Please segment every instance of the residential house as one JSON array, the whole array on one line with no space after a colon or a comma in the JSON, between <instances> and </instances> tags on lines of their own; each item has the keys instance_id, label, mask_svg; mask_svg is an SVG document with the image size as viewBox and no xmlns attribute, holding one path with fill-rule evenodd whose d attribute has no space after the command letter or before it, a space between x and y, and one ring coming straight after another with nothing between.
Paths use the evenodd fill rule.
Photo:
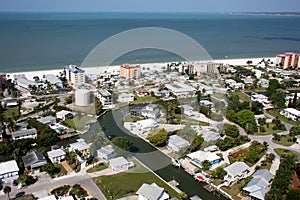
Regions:
<instances>
[{"instance_id":1,"label":"residential house","mask_svg":"<svg viewBox=\"0 0 300 200\"><path fill-rule=\"evenodd\" d=\"M286 108L282 110L281 110L280 114L286 117L295 121L300 121L300 111L296 109L292 108Z\"/></svg>"},{"instance_id":2,"label":"residential house","mask_svg":"<svg viewBox=\"0 0 300 200\"><path fill-rule=\"evenodd\" d=\"M205 148L204 149L205 152L214 152L219 150L219 147L215 145L210 145L212 146L209 146Z\"/></svg>"},{"instance_id":3,"label":"residential house","mask_svg":"<svg viewBox=\"0 0 300 200\"><path fill-rule=\"evenodd\" d=\"M43 117L36 120L39 121L39 122L49 126L56 124L56 118L52 116L45 116L47 117Z\"/></svg>"},{"instance_id":4,"label":"residential house","mask_svg":"<svg viewBox=\"0 0 300 200\"><path fill-rule=\"evenodd\" d=\"M172 94L176 96L176 97L180 99L181 98L185 98L194 97L195 95L196 89L193 87L185 84L183 83L175 82L171 84L166 84L165 87L169 90L170 90Z\"/></svg>"},{"instance_id":5,"label":"residential house","mask_svg":"<svg viewBox=\"0 0 300 200\"><path fill-rule=\"evenodd\" d=\"M268 99L268 97L262 94L255 94L251 95L251 101L257 101L263 104L269 104L270 102Z\"/></svg>"},{"instance_id":6,"label":"residential house","mask_svg":"<svg viewBox=\"0 0 300 200\"><path fill-rule=\"evenodd\" d=\"M109 160L115 157L116 155L116 154L115 150L114 150L112 145L109 145L105 146L97 150L97 154L98 158L104 159L105 160Z\"/></svg>"},{"instance_id":7,"label":"residential house","mask_svg":"<svg viewBox=\"0 0 300 200\"><path fill-rule=\"evenodd\" d=\"M27 170L34 169L38 168L46 164L48 164L47 163L46 159L42 153L36 150L34 150L28 153L24 156L22 158L24 165L27 169Z\"/></svg>"},{"instance_id":8,"label":"residential house","mask_svg":"<svg viewBox=\"0 0 300 200\"><path fill-rule=\"evenodd\" d=\"M7 108L16 107L20 104L19 103L17 99L8 99L1 102L3 108Z\"/></svg>"},{"instance_id":9,"label":"residential house","mask_svg":"<svg viewBox=\"0 0 300 200\"><path fill-rule=\"evenodd\" d=\"M14 160L9 160L11 161L1 162L0 165L0 182L4 182L8 180L14 180L18 179L19 175L19 168L16 161Z\"/></svg>"},{"instance_id":10,"label":"residential house","mask_svg":"<svg viewBox=\"0 0 300 200\"><path fill-rule=\"evenodd\" d=\"M12 139L14 140L23 139L32 138L36 138L37 136L37 130L35 128L31 128L33 129L21 130L13 132L12 133Z\"/></svg>"},{"instance_id":11,"label":"residential house","mask_svg":"<svg viewBox=\"0 0 300 200\"><path fill-rule=\"evenodd\" d=\"M61 149L54 149L56 150L52 150L47 152L48 156L48 157L54 165L54 163L59 163L63 160L64 160L66 156L66 152L65 152Z\"/></svg>"},{"instance_id":12,"label":"residential house","mask_svg":"<svg viewBox=\"0 0 300 200\"><path fill-rule=\"evenodd\" d=\"M210 152L207 152L199 150L200 151L193 152L187 155L191 160L191 164L192 163L197 166L201 168L202 168L202 162L206 160L208 160L210 162L210 166L216 165L216 164L220 163L221 159L219 156L214 153Z\"/></svg>"},{"instance_id":13,"label":"residential house","mask_svg":"<svg viewBox=\"0 0 300 200\"><path fill-rule=\"evenodd\" d=\"M234 163L230 165L223 169L227 172L227 174L224 178L224 181L228 183L229 185L234 182L238 180L240 180L244 178L249 172L249 167L246 163L242 162L234 162Z\"/></svg>"},{"instance_id":14,"label":"residential house","mask_svg":"<svg viewBox=\"0 0 300 200\"><path fill-rule=\"evenodd\" d=\"M96 93L97 99L98 97L101 103L102 103L103 107L108 108L112 108L113 104L112 94L108 91L105 89L99 89L99 91L98 89Z\"/></svg>"},{"instance_id":15,"label":"residential house","mask_svg":"<svg viewBox=\"0 0 300 200\"><path fill-rule=\"evenodd\" d=\"M149 131L154 128L158 128L159 126L155 120L153 119L144 119L146 120L141 120L136 122L135 124L136 126L139 130L144 132Z\"/></svg>"},{"instance_id":16,"label":"residential house","mask_svg":"<svg viewBox=\"0 0 300 200\"><path fill-rule=\"evenodd\" d=\"M18 122L20 123L16 123L16 130L27 130L28 124L29 123L23 122Z\"/></svg>"},{"instance_id":17,"label":"residential house","mask_svg":"<svg viewBox=\"0 0 300 200\"><path fill-rule=\"evenodd\" d=\"M252 177L254 178L243 188L243 191L248 194L246 195L251 198L249 199L257 199L264 200L264 197L266 193L270 190L270 182L271 182L273 178L273 174L268 171L269 170L264 169L263 170L259 170L254 173Z\"/></svg>"},{"instance_id":18,"label":"residential house","mask_svg":"<svg viewBox=\"0 0 300 200\"><path fill-rule=\"evenodd\" d=\"M75 117L76 115L76 113L74 112L69 111L65 110L62 110L56 113L56 118L59 119L65 120L67 119L71 119Z\"/></svg>"},{"instance_id":19,"label":"residential house","mask_svg":"<svg viewBox=\"0 0 300 200\"><path fill-rule=\"evenodd\" d=\"M186 140L182 138L181 137L176 135L171 135L173 136L170 136L168 140L168 144L167 144L172 150L176 152L180 152L180 151L184 150L189 147L190 143Z\"/></svg>"},{"instance_id":20,"label":"residential house","mask_svg":"<svg viewBox=\"0 0 300 200\"><path fill-rule=\"evenodd\" d=\"M213 108L212 107L215 105L213 103L207 100L200 100L199 104L200 102L200 106L201 105L205 106Z\"/></svg>"},{"instance_id":21,"label":"residential house","mask_svg":"<svg viewBox=\"0 0 300 200\"><path fill-rule=\"evenodd\" d=\"M170 92L167 90L155 90L154 93L155 96L161 98L168 98L170 96Z\"/></svg>"},{"instance_id":22,"label":"residential house","mask_svg":"<svg viewBox=\"0 0 300 200\"><path fill-rule=\"evenodd\" d=\"M144 97L149 95L149 92L144 88L137 88L135 91L136 95L140 97Z\"/></svg>"},{"instance_id":23,"label":"residential house","mask_svg":"<svg viewBox=\"0 0 300 200\"><path fill-rule=\"evenodd\" d=\"M147 105L142 109L141 110L141 114L143 117L148 119L149 118L153 119L158 120L160 116L160 111L158 105L153 104L149 104Z\"/></svg>"},{"instance_id":24,"label":"residential house","mask_svg":"<svg viewBox=\"0 0 300 200\"><path fill-rule=\"evenodd\" d=\"M200 130L199 135L200 133L203 137L205 141L216 141L220 139L220 137L219 133L209 130Z\"/></svg>"},{"instance_id":25,"label":"residential house","mask_svg":"<svg viewBox=\"0 0 300 200\"><path fill-rule=\"evenodd\" d=\"M141 200L165 200L169 199L169 195L164 191L164 188L158 186L157 184L153 183L151 184L143 183L141 187L140 187L136 193L138 195L138 199Z\"/></svg>"},{"instance_id":26,"label":"residential house","mask_svg":"<svg viewBox=\"0 0 300 200\"><path fill-rule=\"evenodd\" d=\"M118 97L118 101L121 102L130 102L134 101L134 94L130 93L121 93Z\"/></svg>"},{"instance_id":27,"label":"residential house","mask_svg":"<svg viewBox=\"0 0 300 200\"><path fill-rule=\"evenodd\" d=\"M82 139L78 139L77 142L70 144L69 145L69 150L70 152L75 151L79 151L83 158L87 158L90 154L90 146Z\"/></svg>"},{"instance_id":28,"label":"residential house","mask_svg":"<svg viewBox=\"0 0 300 200\"><path fill-rule=\"evenodd\" d=\"M109 165L112 170L117 171L125 171L129 170L129 169L134 167L134 163L132 162L127 161L124 157L120 156L122 157L113 158L109 160Z\"/></svg>"},{"instance_id":29,"label":"residential house","mask_svg":"<svg viewBox=\"0 0 300 200\"><path fill-rule=\"evenodd\" d=\"M51 196L47 196L40 198L37 199L39 200L57 200L55 196L56 195L49 195Z\"/></svg>"},{"instance_id":30,"label":"residential house","mask_svg":"<svg viewBox=\"0 0 300 200\"><path fill-rule=\"evenodd\" d=\"M268 88L269 86L269 80L262 78L260 79L259 80L257 84L264 88Z\"/></svg>"}]
</instances>

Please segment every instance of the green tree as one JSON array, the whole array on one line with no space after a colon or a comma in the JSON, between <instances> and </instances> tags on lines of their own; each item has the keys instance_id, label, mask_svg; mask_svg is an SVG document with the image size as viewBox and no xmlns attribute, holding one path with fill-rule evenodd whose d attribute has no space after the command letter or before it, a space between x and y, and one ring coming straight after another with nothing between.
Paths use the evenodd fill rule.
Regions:
<instances>
[{"instance_id":1,"label":"green tree","mask_svg":"<svg viewBox=\"0 0 300 200\"><path fill-rule=\"evenodd\" d=\"M72 96L68 96L64 99L66 105L67 104L71 104L73 101L73 97Z\"/></svg>"},{"instance_id":2,"label":"green tree","mask_svg":"<svg viewBox=\"0 0 300 200\"><path fill-rule=\"evenodd\" d=\"M9 194L11 191L11 187L9 186L5 186L3 190L4 193L8 195L8 199L10 199L10 195Z\"/></svg>"},{"instance_id":3,"label":"green tree","mask_svg":"<svg viewBox=\"0 0 300 200\"><path fill-rule=\"evenodd\" d=\"M263 114L263 106L264 108L263 104L257 101L253 101L255 102L251 102L251 111L254 112L255 115Z\"/></svg>"},{"instance_id":4,"label":"green tree","mask_svg":"<svg viewBox=\"0 0 300 200\"><path fill-rule=\"evenodd\" d=\"M237 120L236 122L244 128L248 134L253 134L258 131L255 118L253 112L249 110L243 110L237 113Z\"/></svg>"},{"instance_id":5,"label":"green tree","mask_svg":"<svg viewBox=\"0 0 300 200\"><path fill-rule=\"evenodd\" d=\"M254 164L255 163L259 160L259 156L260 157L258 152L254 151L249 151L249 153L247 154L245 159L250 163Z\"/></svg>"},{"instance_id":6,"label":"green tree","mask_svg":"<svg viewBox=\"0 0 300 200\"><path fill-rule=\"evenodd\" d=\"M158 132L152 135L151 135L147 138L151 144L153 144L155 146L164 146L166 143L166 141L168 137L168 132L164 129L160 129Z\"/></svg>"},{"instance_id":7,"label":"green tree","mask_svg":"<svg viewBox=\"0 0 300 200\"><path fill-rule=\"evenodd\" d=\"M289 135L292 136L300 135L300 125L296 126L293 126L290 130Z\"/></svg>"},{"instance_id":8,"label":"green tree","mask_svg":"<svg viewBox=\"0 0 300 200\"><path fill-rule=\"evenodd\" d=\"M208 160L204 160L201 164L202 165L202 169L205 170L209 170L210 166L210 162Z\"/></svg>"},{"instance_id":9,"label":"green tree","mask_svg":"<svg viewBox=\"0 0 300 200\"><path fill-rule=\"evenodd\" d=\"M229 126L225 126L224 130L226 135L231 137L234 138L238 137L239 135L239 130L237 126L233 125L227 125Z\"/></svg>"},{"instance_id":10,"label":"green tree","mask_svg":"<svg viewBox=\"0 0 300 200\"><path fill-rule=\"evenodd\" d=\"M112 139L112 143L122 149L126 151L129 151L132 146L133 146L133 142L131 140L126 137L120 136L121 137L116 137Z\"/></svg>"}]
</instances>

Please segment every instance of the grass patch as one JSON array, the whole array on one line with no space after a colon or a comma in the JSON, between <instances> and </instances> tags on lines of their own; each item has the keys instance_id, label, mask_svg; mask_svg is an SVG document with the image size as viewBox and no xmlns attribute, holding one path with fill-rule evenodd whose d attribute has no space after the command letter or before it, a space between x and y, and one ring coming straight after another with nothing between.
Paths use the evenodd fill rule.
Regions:
<instances>
[{"instance_id":1,"label":"grass patch","mask_svg":"<svg viewBox=\"0 0 300 200\"><path fill-rule=\"evenodd\" d=\"M19 107L13 107L11 108L7 108L4 112L4 117L7 118L13 118L13 119L18 117L20 116L19 113Z\"/></svg>"},{"instance_id":2,"label":"grass patch","mask_svg":"<svg viewBox=\"0 0 300 200\"><path fill-rule=\"evenodd\" d=\"M108 168L107 164L103 163L102 163L98 164L98 165L87 170L88 173L91 173L101 171Z\"/></svg>"},{"instance_id":3,"label":"grass patch","mask_svg":"<svg viewBox=\"0 0 300 200\"><path fill-rule=\"evenodd\" d=\"M236 95L240 97L238 98L243 101L250 101L250 97L244 93L240 91L234 91L236 92L231 93Z\"/></svg>"},{"instance_id":4,"label":"grass patch","mask_svg":"<svg viewBox=\"0 0 300 200\"><path fill-rule=\"evenodd\" d=\"M64 125L65 125L72 128L76 130L82 131L87 129L86 126L87 122L89 122L95 120L93 117L85 116L76 116L75 118L71 119L67 119L64 121Z\"/></svg>"},{"instance_id":5,"label":"grass patch","mask_svg":"<svg viewBox=\"0 0 300 200\"><path fill-rule=\"evenodd\" d=\"M241 190L239 190L243 187L244 183L243 182L245 181L240 181L242 182L239 182L229 187L222 187L221 189L232 196L232 198L236 200L240 200L241 198L237 196L241 193Z\"/></svg>"},{"instance_id":6,"label":"grass patch","mask_svg":"<svg viewBox=\"0 0 300 200\"><path fill-rule=\"evenodd\" d=\"M147 96L143 97L141 97L135 96L135 100L132 102L129 103L131 104L137 104L144 103L153 102L158 100L157 98L150 95Z\"/></svg>"},{"instance_id":7,"label":"grass patch","mask_svg":"<svg viewBox=\"0 0 300 200\"><path fill-rule=\"evenodd\" d=\"M129 114L127 115L123 118L123 122L134 122L144 119L140 117L132 116Z\"/></svg>"},{"instance_id":8,"label":"grass patch","mask_svg":"<svg viewBox=\"0 0 300 200\"><path fill-rule=\"evenodd\" d=\"M276 148L274 150L280 157L284 157L289 154L292 154L296 156L296 154L292 151L284 149Z\"/></svg>"},{"instance_id":9,"label":"grass patch","mask_svg":"<svg viewBox=\"0 0 300 200\"><path fill-rule=\"evenodd\" d=\"M293 136L285 135L284 135L280 137L280 141L276 140L273 139L272 141L277 144L285 146L290 146L294 144L293 140L294 138Z\"/></svg>"},{"instance_id":10,"label":"grass patch","mask_svg":"<svg viewBox=\"0 0 300 200\"><path fill-rule=\"evenodd\" d=\"M250 149L249 148L243 149L228 156L229 160L231 164L237 161L242 161L246 163L249 167L254 166L252 165L256 164L256 162L252 163L253 162L248 162L247 157L248 153L249 155ZM262 152L258 154L257 161L259 161L265 154L265 152Z\"/></svg>"},{"instance_id":11,"label":"grass patch","mask_svg":"<svg viewBox=\"0 0 300 200\"><path fill-rule=\"evenodd\" d=\"M143 183L149 183L147 184L155 183L161 187L165 188L165 189L171 197L175 197L180 198L179 194L175 191L168 185L156 176L151 172L147 172L145 173L120 173L115 175L98 177L93 179L98 186L101 190L107 199L115 199L120 198L126 196L135 194L138 189L140 188Z\"/></svg>"},{"instance_id":12,"label":"grass patch","mask_svg":"<svg viewBox=\"0 0 300 200\"><path fill-rule=\"evenodd\" d=\"M268 127L265 125L264 124L265 132L260 132L254 134L256 135L273 135L275 133L279 133L284 131L280 130L274 130L271 128L275 125L273 123L269 123L269 127Z\"/></svg>"},{"instance_id":13,"label":"grass patch","mask_svg":"<svg viewBox=\"0 0 300 200\"><path fill-rule=\"evenodd\" d=\"M273 110L268 110L267 113L275 117L278 117L279 119L280 120L295 126L299 125L299 122L296 122L287 118L282 115L280 115L279 111L276 109L271 109Z\"/></svg>"}]
</instances>

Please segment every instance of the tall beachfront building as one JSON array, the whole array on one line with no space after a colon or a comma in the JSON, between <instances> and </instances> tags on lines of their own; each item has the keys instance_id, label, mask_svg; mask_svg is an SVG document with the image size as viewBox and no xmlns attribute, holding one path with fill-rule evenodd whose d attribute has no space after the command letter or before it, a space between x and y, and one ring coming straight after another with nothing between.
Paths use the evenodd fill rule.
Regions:
<instances>
[{"instance_id":1,"label":"tall beachfront building","mask_svg":"<svg viewBox=\"0 0 300 200\"><path fill-rule=\"evenodd\" d=\"M64 68L66 71L66 78L72 85L77 86L84 84L86 81L85 71L82 69L81 69L75 65L70 65L68 66L64 66Z\"/></svg>"},{"instance_id":2,"label":"tall beachfront building","mask_svg":"<svg viewBox=\"0 0 300 200\"><path fill-rule=\"evenodd\" d=\"M290 68L290 67L299 69L300 67L300 54L298 53L288 52L283 53L285 54L277 54L276 57L276 65L280 66L281 68L286 69Z\"/></svg>"},{"instance_id":3,"label":"tall beachfront building","mask_svg":"<svg viewBox=\"0 0 300 200\"><path fill-rule=\"evenodd\" d=\"M122 64L120 68L120 76L123 77L127 79L136 79L140 78L140 75L141 69L139 65L136 65Z\"/></svg>"}]
</instances>

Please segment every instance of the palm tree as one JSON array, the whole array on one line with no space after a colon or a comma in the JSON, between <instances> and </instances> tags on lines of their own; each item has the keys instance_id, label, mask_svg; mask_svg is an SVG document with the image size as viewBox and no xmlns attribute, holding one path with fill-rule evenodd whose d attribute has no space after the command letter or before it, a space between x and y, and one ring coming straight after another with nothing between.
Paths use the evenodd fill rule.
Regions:
<instances>
[{"instance_id":1,"label":"palm tree","mask_svg":"<svg viewBox=\"0 0 300 200\"><path fill-rule=\"evenodd\" d=\"M5 194L9 195L8 196L8 199L10 199L9 193L11 192L11 187L7 186L5 186L3 190Z\"/></svg>"}]
</instances>

